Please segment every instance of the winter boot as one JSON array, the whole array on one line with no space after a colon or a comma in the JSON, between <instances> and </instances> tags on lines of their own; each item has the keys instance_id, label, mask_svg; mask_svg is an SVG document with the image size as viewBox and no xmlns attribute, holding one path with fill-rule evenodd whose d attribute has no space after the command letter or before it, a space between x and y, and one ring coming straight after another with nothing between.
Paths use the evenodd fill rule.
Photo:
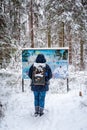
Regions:
<instances>
[{"instance_id":1,"label":"winter boot","mask_svg":"<svg viewBox=\"0 0 87 130\"><path fill-rule=\"evenodd\" d=\"M39 106L35 106L35 114L34 112L35 117L37 117L39 113Z\"/></svg>"},{"instance_id":2,"label":"winter boot","mask_svg":"<svg viewBox=\"0 0 87 130\"><path fill-rule=\"evenodd\" d=\"M41 108L40 107L40 111L39 116L42 116L44 114L43 110L45 109Z\"/></svg>"}]
</instances>

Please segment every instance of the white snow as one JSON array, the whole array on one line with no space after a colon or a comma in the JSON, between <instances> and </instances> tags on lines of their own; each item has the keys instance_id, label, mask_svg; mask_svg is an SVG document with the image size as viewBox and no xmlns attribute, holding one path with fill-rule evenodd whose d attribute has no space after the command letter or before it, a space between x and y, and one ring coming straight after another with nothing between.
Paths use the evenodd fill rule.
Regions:
<instances>
[{"instance_id":1,"label":"white snow","mask_svg":"<svg viewBox=\"0 0 87 130\"><path fill-rule=\"evenodd\" d=\"M35 61L34 66L37 68L41 66L44 67L47 65L44 63L36 63Z\"/></svg>"},{"instance_id":2,"label":"white snow","mask_svg":"<svg viewBox=\"0 0 87 130\"><path fill-rule=\"evenodd\" d=\"M81 72L75 73L77 72L72 72L69 76L69 84L70 90L71 91L67 92L60 93L60 90L58 90L54 92L52 92L58 85L59 81L55 80L55 82L54 83L53 78L50 83L50 91L47 92L45 103L45 108L44 112L45 114L41 117L34 117L33 115L34 111L34 107L33 102L34 102L33 93L30 89L29 83L30 81L29 80L25 80L25 92L21 92L21 78L17 78L20 77L20 73L19 76L18 73L15 73L11 75L8 72L8 76L5 71L6 70L2 70L1 72L0 70L0 99L3 105L5 104L6 106L4 116L0 122L0 130L50 130L87 130L87 72ZM79 95L79 91L82 91L82 97L80 96ZM67 88L65 83L63 87ZM3 71L3 75L2 77L2 73ZM53 89L51 88L54 87Z\"/></svg>"}]
</instances>

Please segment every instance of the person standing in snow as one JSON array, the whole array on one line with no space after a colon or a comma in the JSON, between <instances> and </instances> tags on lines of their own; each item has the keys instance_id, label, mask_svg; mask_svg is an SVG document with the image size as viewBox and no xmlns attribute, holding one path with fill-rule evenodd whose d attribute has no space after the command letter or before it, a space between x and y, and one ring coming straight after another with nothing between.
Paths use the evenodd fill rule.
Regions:
<instances>
[{"instance_id":1,"label":"person standing in snow","mask_svg":"<svg viewBox=\"0 0 87 130\"><path fill-rule=\"evenodd\" d=\"M46 65L46 60L43 54L38 54L38 55L34 64L32 65L31 66L29 70L28 76L30 77L31 81L31 90L33 91L34 95L34 100L35 112L35 116L41 116L45 113L43 112L44 110L45 101L46 91L50 90L49 89L49 81L52 77L52 73L51 69L47 63ZM36 79L35 80L33 75L37 72L35 71L38 69L39 69L40 73L39 72L34 76L36 76L35 79L38 75L39 77ZM44 72L41 72L42 68L44 68ZM45 78L41 79L42 77L42 73L44 75L43 77ZM38 68L36 69L34 68ZM39 79L39 83L38 81ZM35 82L36 80L36 84ZM40 83L41 82L43 83Z\"/></svg>"}]
</instances>

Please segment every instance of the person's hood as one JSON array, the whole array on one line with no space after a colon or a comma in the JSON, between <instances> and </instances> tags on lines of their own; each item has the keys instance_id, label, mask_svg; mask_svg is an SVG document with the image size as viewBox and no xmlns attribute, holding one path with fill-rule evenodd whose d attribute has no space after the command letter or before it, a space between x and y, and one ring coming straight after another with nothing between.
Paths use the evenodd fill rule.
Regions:
<instances>
[{"instance_id":1,"label":"person's hood","mask_svg":"<svg viewBox=\"0 0 87 130\"><path fill-rule=\"evenodd\" d=\"M45 63L46 61L46 60L43 54L38 54L37 58L36 59L36 63Z\"/></svg>"}]
</instances>

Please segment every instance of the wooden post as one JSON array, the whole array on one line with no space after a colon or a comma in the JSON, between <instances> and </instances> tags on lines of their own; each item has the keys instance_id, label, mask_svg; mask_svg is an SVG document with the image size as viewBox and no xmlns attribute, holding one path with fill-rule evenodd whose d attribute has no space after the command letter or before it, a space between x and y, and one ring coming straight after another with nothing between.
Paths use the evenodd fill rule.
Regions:
<instances>
[{"instance_id":1,"label":"wooden post","mask_svg":"<svg viewBox=\"0 0 87 130\"><path fill-rule=\"evenodd\" d=\"M67 77L67 93L69 90L69 79Z\"/></svg>"},{"instance_id":2,"label":"wooden post","mask_svg":"<svg viewBox=\"0 0 87 130\"><path fill-rule=\"evenodd\" d=\"M22 77L22 92L24 92L24 79Z\"/></svg>"}]
</instances>

